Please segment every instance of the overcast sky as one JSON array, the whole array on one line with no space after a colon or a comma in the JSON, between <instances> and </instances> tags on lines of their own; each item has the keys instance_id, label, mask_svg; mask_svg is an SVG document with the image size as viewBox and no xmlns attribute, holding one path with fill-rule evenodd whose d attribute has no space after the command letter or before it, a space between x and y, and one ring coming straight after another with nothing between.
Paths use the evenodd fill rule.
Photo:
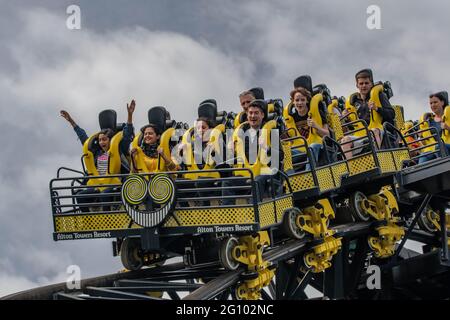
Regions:
<instances>
[{"instance_id":1,"label":"overcast sky","mask_svg":"<svg viewBox=\"0 0 450 320\"><path fill-rule=\"evenodd\" d=\"M0 0L0 164L0 296L31 287L65 280L67 265L80 265L83 278L118 271L121 267L119 259L112 257L110 241L104 240L53 242L48 183L61 165L80 169L81 146L72 129L57 113L65 107L89 134L98 130L98 112L108 108L117 109L119 121L126 121L126 103L133 98L137 101L135 124L138 128L145 124L147 110L152 106L165 105L175 120L193 122L199 102L207 98L216 98L220 109L239 111L238 93L253 86L263 86L267 97L287 99L295 76L310 73L314 83L326 83L334 94L347 96L354 91L354 72L365 67L373 67L375 80L391 80L395 97L390 101L404 106L407 118L417 119L427 108L427 94L450 88L450 63L449 20L450 2L438 1L328 1L226 1L220 0L186 1L122 1L102 0L76 1ZM81 7L81 30L68 30L66 9L71 3ZM381 30L369 30L366 25L368 5L377 4L381 10Z\"/></svg>"}]
</instances>

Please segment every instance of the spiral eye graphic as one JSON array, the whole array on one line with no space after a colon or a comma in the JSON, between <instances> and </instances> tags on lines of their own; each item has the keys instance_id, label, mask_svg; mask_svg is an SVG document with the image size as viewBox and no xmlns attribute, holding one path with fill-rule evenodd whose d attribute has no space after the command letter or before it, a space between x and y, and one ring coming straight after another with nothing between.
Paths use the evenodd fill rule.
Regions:
<instances>
[{"instance_id":1,"label":"spiral eye graphic","mask_svg":"<svg viewBox=\"0 0 450 320\"><path fill-rule=\"evenodd\" d=\"M141 203L145 199L147 192L147 183L143 177L139 176L130 176L122 186L122 197L125 201L131 205L137 205Z\"/></svg>"},{"instance_id":2,"label":"spiral eye graphic","mask_svg":"<svg viewBox=\"0 0 450 320\"><path fill-rule=\"evenodd\" d=\"M150 182L138 175L130 175L123 184L121 194L123 203L128 214L135 223L144 227L152 227L160 224L169 213L173 210L175 203L176 188L172 179L167 174L156 174L150 178ZM153 208L151 210L147 208Z\"/></svg>"},{"instance_id":3,"label":"spiral eye graphic","mask_svg":"<svg viewBox=\"0 0 450 320\"><path fill-rule=\"evenodd\" d=\"M169 200L172 196L174 192L174 185L172 180L166 175L159 174L154 176L149 183L148 187L148 191L150 196L156 204L163 204Z\"/></svg>"}]
</instances>

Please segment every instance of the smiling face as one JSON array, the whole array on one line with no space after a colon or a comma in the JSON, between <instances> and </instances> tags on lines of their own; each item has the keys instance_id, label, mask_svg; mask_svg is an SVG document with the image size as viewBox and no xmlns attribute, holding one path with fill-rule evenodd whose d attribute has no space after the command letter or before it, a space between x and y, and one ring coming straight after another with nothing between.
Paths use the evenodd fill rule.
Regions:
<instances>
[{"instance_id":1,"label":"smiling face","mask_svg":"<svg viewBox=\"0 0 450 320\"><path fill-rule=\"evenodd\" d=\"M107 152L109 150L110 146L110 139L106 134L100 133L98 137L99 145L104 152Z\"/></svg>"},{"instance_id":2,"label":"smiling face","mask_svg":"<svg viewBox=\"0 0 450 320\"><path fill-rule=\"evenodd\" d=\"M444 101L440 100L438 97L434 96L429 99L429 101L430 107L433 113L438 115L442 115L444 107Z\"/></svg>"},{"instance_id":3,"label":"smiling face","mask_svg":"<svg viewBox=\"0 0 450 320\"><path fill-rule=\"evenodd\" d=\"M250 125L251 128L256 129L260 128L262 124L262 122L264 118L264 114L262 110L258 107L254 106L250 106L248 109L247 113L248 121Z\"/></svg>"},{"instance_id":4,"label":"smiling face","mask_svg":"<svg viewBox=\"0 0 450 320\"><path fill-rule=\"evenodd\" d=\"M356 86L358 89L361 95L365 96L366 98L369 94L371 89L372 89L373 85L372 80L371 82L370 78L358 78L356 81Z\"/></svg>"},{"instance_id":5,"label":"smiling face","mask_svg":"<svg viewBox=\"0 0 450 320\"><path fill-rule=\"evenodd\" d=\"M293 101L294 106L301 117L306 115L308 111L308 107L307 104L308 100L306 96L305 96L299 92L295 93Z\"/></svg>"},{"instance_id":6,"label":"smiling face","mask_svg":"<svg viewBox=\"0 0 450 320\"><path fill-rule=\"evenodd\" d=\"M152 145L156 143L160 137L155 131L154 128L150 127L147 127L144 131L144 135L143 139L144 143L148 145Z\"/></svg>"}]
</instances>

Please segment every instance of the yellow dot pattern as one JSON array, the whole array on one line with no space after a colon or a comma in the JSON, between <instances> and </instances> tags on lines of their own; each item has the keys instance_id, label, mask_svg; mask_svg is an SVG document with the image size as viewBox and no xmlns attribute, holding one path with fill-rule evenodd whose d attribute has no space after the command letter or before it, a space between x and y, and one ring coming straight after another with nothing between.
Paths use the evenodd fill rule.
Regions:
<instances>
[{"instance_id":1,"label":"yellow dot pattern","mask_svg":"<svg viewBox=\"0 0 450 320\"><path fill-rule=\"evenodd\" d=\"M118 214L101 214L91 215L87 214L74 216L66 215L55 218L55 226L56 232L76 232L89 231L110 230L114 230L127 229L131 221L130 217L124 213Z\"/></svg>"}]
</instances>

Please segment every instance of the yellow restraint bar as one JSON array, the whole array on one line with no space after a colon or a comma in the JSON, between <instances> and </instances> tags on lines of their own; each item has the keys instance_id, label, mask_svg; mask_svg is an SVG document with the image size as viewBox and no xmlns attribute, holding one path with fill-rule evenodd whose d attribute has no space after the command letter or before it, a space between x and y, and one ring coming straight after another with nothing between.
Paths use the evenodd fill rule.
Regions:
<instances>
[{"instance_id":1,"label":"yellow restraint bar","mask_svg":"<svg viewBox=\"0 0 450 320\"><path fill-rule=\"evenodd\" d=\"M450 126L450 106L446 106L444 110L444 115L442 121L448 126ZM450 144L450 131L445 129L443 129L442 132L442 139L445 144Z\"/></svg>"},{"instance_id":2,"label":"yellow restraint bar","mask_svg":"<svg viewBox=\"0 0 450 320\"><path fill-rule=\"evenodd\" d=\"M109 160L108 173L109 175L113 175L120 174L121 165L121 161L119 145L123 137L123 133L124 132L120 131L111 139L110 148L108 151ZM94 139L98 139L99 132L88 138L83 145L84 162L87 172L89 176L99 176L99 174L95 164L94 154L88 149ZM94 179L89 179L87 183L88 186L97 186L107 184L120 184L121 182L119 178L113 178L105 176L104 178ZM100 192L107 188L105 187L99 187Z\"/></svg>"},{"instance_id":3,"label":"yellow restraint bar","mask_svg":"<svg viewBox=\"0 0 450 320\"><path fill-rule=\"evenodd\" d=\"M234 131L233 136L233 141L235 145L235 151L238 158L237 164L234 166L237 168L246 168L250 169L253 173L254 177L261 175L272 174L271 170L268 164L267 152L264 148L258 147L258 151L257 156L254 163L250 164L245 154L245 143L242 135L243 131L242 127L248 123L244 122ZM276 128L277 124L275 120L270 120L265 124L261 130L260 141L259 139L258 144L262 142L263 146L271 147L271 130ZM247 177L250 177L250 173L243 171L236 171L235 175Z\"/></svg>"},{"instance_id":4,"label":"yellow restraint bar","mask_svg":"<svg viewBox=\"0 0 450 320\"><path fill-rule=\"evenodd\" d=\"M357 93L353 93L346 101L345 104L345 108L349 114L347 119L351 122L358 120L357 111L357 110L355 106L351 104L352 96ZM362 122L358 122L354 124L352 124L352 125L355 131L355 132L351 134L356 137L363 137L367 136L366 130L363 130L364 126Z\"/></svg>"},{"instance_id":5,"label":"yellow restraint bar","mask_svg":"<svg viewBox=\"0 0 450 320\"><path fill-rule=\"evenodd\" d=\"M211 152L214 150L220 150L220 139L225 130L225 125L221 124L211 130L210 137L208 143L208 149L207 158L204 166L202 170L209 170L214 169L215 165ZM195 160L193 149L193 140L195 136L193 133L194 128L191 128L183 134L182 142L185 146L184 150L187 169L189 171L196 171L200 170ZM220 178L219 172L198 172L194 173L187 173L183 175L186 179L211 178Z\"/></svg>"},{"instance_id":6,"label":"yellow restraint bar","mask_svg":"<svg viewBox=\"0 0 450 320\"><path fill-rule=\"evenodd\" d=\"M375 109L381 108L382 107L380 99L380 94L383 90L383 84L379 84L377 85L376 85L371 89L369 103L373 102L375 106ZM383 121L381 114L375 110L370 110L371 116L371 118L370 123L368 127L370 129L378 129L382 130L383 128L382 119Z\"/></svg>"},{"instance_id":7,"label":"yellow restraint bar","mask_svg":"<svg viewBox=\"0 0 450 320\"><path fill-rule=\"evenodd\" d=\"M140 146L139 142L141 141L142 133L140 132L134 139L132 143L132 148L135 148L137 151L134 162L136 166L135 170L140 173L145 172L162 172L167 171L166 163L162 157L154 158L147 157L144 152ZM169 158L171 157L171 153L169 144L172 136L175 130L174 128L169 128L161 135L159 147L162 147L165 155ZM152 166L151 163L155 161L157 162L157 166Z\"/></svg>"}]
</instances>

